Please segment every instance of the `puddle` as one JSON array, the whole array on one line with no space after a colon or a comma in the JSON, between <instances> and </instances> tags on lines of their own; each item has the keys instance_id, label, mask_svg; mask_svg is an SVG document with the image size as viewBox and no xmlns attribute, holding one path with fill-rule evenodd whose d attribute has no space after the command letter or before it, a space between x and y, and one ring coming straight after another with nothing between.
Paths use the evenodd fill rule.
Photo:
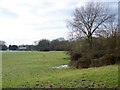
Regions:
<instances>
[{"instance_id":1,"label":"puddle","mask_svg":"<svg viewBox=\"0 0 120 90\"><path fill-rule=\"evenodd\" d=\"M68 68L68 65L62 65L58 66L52 67L53 68L61 69Z\"/></svg>"}]
</instances>

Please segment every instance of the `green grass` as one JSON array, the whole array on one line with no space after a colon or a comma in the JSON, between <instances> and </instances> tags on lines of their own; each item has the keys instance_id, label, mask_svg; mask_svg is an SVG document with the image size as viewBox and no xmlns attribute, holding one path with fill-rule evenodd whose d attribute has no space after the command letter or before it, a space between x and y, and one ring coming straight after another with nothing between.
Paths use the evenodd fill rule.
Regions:
<instances>
[{"instance_id":1,"label":"green grass","mask_svg":"<svg viewBox=\"0 0 120 90\"><path fill-rule=\"evenodd\" d=\"M69 62L69 59L65 52L3 52L3 59L2 63L3 75L3 88L30 88L37 87L35 88L44 87L57 87L55 88L64 87L62 88L67 87L95 87L99 88L110 87L118 87L118 65L113 65L101 67L84 69L74 69L70 68L64 69L53 69L52 67L70 63Z\"/></svg>"}]
</instances>

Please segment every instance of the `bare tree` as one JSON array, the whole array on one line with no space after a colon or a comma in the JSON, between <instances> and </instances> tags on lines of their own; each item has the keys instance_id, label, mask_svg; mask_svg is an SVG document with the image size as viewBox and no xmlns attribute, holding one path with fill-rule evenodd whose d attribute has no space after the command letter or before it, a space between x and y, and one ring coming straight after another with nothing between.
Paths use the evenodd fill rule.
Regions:
<instances>
[{"instance_id":1,"label":"bare tree","mask_svg":"<svg viewBox=\"0 0 120 90\"><path fill-rule=\"evenodd\" d=\"M105 28L106 28L109 22L114 21L115 17L115 14L108 8L101 3L90 2L86 4L86 5L79 8L76 8L75 13L74 11L74 16L72 20L68 21L68 28L70 28L72 36L71 34L71 36L79 38L82 36L88 37L87 38L87 40L90 48L92 48L92 39L93 35L95 32L95 31L104 29Z\"/></svg>"}]
</instances>

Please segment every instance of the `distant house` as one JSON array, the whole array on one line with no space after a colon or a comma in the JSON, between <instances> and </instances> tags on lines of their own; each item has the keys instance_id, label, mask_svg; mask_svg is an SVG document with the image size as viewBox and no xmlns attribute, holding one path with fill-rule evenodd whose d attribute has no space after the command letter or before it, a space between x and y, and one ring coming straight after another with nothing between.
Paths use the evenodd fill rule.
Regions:
<instances>
[{"instance_id":1,"label":"distant house","mask_svg":"<svg viewBox=\"0 0 120 90\"><path fill-rule=\"evenodd\" d=\"M27 49L28 48L24 45L22 45L18 47L18 50L22 51L26 51Z\"/></svg>"}]
</instances>

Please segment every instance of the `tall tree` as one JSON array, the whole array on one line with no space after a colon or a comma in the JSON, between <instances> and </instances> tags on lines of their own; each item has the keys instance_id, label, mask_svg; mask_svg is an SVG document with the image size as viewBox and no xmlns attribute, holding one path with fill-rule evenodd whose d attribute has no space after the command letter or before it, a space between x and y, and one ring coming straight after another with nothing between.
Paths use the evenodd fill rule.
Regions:
<instances>
[{"instance_id":1,"label":"tall tree","mask_svg":"<svg viewBox=\"0 0 120 90\"><path fill-rule=\"evenodd\" d=\"M7 50L7 46L5 41L0 41L0 50Z\"/></svg>"},{"instance_id":2,"label":"tall tree","mask_svg":"<svg viewBox=\"0 0 120 90\"><path fill-rule=\"evenodd\" d=\"M71 35L76 38L76 37L79 38L82 36L86 36L87 38L88 44L90 49L91 47L92 49L92 39L93 35L95 32L95 31L104 29L105 28L106 28L108 23L112 21L114 21L115 15L110 8L108 8L101 3L90 2L86 4L86 5L79 8L76 8L75 13L74 11L74 16L72 20L68 21L68 28L72 29L71 30Z\"/></svg>"}]
</instances>

